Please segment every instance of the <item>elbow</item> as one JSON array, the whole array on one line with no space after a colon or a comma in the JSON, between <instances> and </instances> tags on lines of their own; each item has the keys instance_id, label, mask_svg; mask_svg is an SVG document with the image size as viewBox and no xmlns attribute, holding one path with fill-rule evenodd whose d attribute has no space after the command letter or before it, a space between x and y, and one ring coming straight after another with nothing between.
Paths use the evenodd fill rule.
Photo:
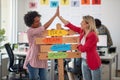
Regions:
<instances>
[{"instance_id":1,"label":"elbow","mask_svg":"<svg viewBox=\"0 0 120 80\"><path fill-rule=\"evenodd\" d=\"M82 45L81 44L77 46L77 49L82 52L84 52L83 48L82 50Z\"/></svg>"}]
</instances>

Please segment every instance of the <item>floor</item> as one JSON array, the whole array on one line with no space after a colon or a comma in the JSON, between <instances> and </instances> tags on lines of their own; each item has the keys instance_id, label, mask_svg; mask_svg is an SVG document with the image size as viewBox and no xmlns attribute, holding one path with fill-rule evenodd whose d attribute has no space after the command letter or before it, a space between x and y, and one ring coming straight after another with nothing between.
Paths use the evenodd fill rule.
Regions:
<instances>
[{"instance_id":1,"label":"floor","mask_svg":"<svg viewBox=\"0 0 120 80\"><path fill-rule=\"evenodd\" d=\"M16 78L17 79L15 79L15 75L11 73L10 76L12 76L11 79L6 79L6 77L2 77L4 78L2 80L28 80L28 78L24 77L24 79L19 79L19 75L17 73ZM57 74L56 72L55 77L55 78L53 79L58 80L58 72ZM65 80L68 80L68 77L66 71L65 74ZM120 76L120 71L117 71L117 74L119 78ZM120 80L120 77L119 79L117 78L113 79L116 80ZM48 76L48 79L51 79L49 77L51 76ZM24 76L24 75L23 74L23 76Z\"/></svg>"},{"instance_id":2,"label":"floor","mask_svg":"<svg viewBox=\"0 0 120 80\"><path fill-rule=\"evenodd\" d=\"M19 75L18 74L16 75L12 73L9 74L9 79L6 78L6 76L1 79L4 80L28 80L28 78L26 77L22 78L24 79L19 79ZM54 76L54 80L58 80L58 73L55 73ZM65 74L64 78L65 80L69 80L67 74L67 72L63 73ZM48 80L51 80L50 77L51 79L50 75L49 75L48 76ZM49 72L48 72L48 74L51 74ZM81 79L76 79L79 80ZM23 76L24 76L24 75L23 74Z\"/></svg>"},{"instance_id":3,"label":"floor","mask_svg":"<svg viewBox=\"0 0 120 80\"><path fill-rule=\"evenodd\" d=\"M112 80L120 80L120 71L117 71L117 77L113 77Z\"/></svg>"}]
</instances>

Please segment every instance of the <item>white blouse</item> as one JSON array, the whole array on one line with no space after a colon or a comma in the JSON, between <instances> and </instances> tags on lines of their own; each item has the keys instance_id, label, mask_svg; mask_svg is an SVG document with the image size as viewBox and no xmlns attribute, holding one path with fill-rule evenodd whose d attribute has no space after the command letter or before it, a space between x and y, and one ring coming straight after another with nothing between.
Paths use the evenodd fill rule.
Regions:
<instances>
[{"instance_id":1,"label":"white blouse","mask_svg":"<svg viewBox=\"0 0 120 80\"><path fill-rule=\"evenodd\" d=\"M85 43L85 41L86 39L84 35L81 41L81 44L84 45ZM81 55L82 58L86 59L86 52L82 52Z\"/></svg>"}]
</instances>

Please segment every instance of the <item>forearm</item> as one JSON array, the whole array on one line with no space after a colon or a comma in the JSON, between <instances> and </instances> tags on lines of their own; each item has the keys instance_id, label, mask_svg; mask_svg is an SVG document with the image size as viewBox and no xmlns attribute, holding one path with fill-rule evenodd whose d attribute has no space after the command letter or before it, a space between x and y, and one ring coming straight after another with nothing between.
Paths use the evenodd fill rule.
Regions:
<instances>
[{"instance_id":1,"label":"forearm","mask_svg":"<svg viewBox=\"0 0 120 80\"><path fill-rule=\"evenodd\" d=\"M54 15L49 21L44 24L45 29L47 29L51 24L56 17L56 15Z\"/></svg>"},{"instance_id":2,"label":"forearm","mask_svg":"<svg viewBox=\"0 0 120 80\"><path fill-rule=\"evenodd\" d=\"M60 20L61 20L64 25L68 24L70 22L66 20L61 16L58 16Z\"/></svg>"}]
</instances>

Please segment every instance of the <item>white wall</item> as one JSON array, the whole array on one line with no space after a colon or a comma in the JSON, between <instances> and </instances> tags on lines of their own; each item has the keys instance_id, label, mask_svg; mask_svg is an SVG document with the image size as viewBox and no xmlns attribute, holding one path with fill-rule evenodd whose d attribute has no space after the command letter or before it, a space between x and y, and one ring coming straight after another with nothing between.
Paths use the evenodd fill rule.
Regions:
<instances>
[{"instance_id":1,"label":"white wall","mask_svg":"<svg viewBox=\"0 0 120 80\"><path fill-rule=\"evenodd\" d=\"M120 8L119 2L120 4L120 0L102 0L102 20L103 24L105 24L108 28L110 31L113 41L114 46L118 47L117 48L117 50L119 61L118 62L120 61L120 40L119 42L120 38L120 34L119 36L120 32L119 34L120 26L120 21L119 23L120 15L120 10L119 6ZM118 65L118 69L120 69L120 64L118 63L119 67Z\"/></svg>"},{"instance_id":2,"label":"white wall","mask_svg":"<svg viewBox=\"0 0 120 80\"><path fill-rule=\"evenodd\" d=\"M119 2L120 4L120 0L102 0L102 2L100 8L99 7L97 11L94 11L94 9L93 10L94 12L93 13L92 11L87 13L90 14L94 13L94 14L99 12L100 14L99 16L99 14L96 16L95 17L101 18L103 24L107 26L111 34L111 38L112 36L114 46L118 47L117 48L117 53L119 54L119 58L120 56L120 43L119 39L120 39L119 31L120 27L119 28L120 22L119 23L120 15L120 10L119 6L120 8ZM70 8L66 7L61 7L60 9L62 14L63 14L63 16L69 20L73 21L74 22L75 22L75 24L79 25L80 23L81 17L82 19L83 14L88 14L83 11L85 11L85 8L83 7L79 10L81 10L80 12L78 10L78 8L74 9L76 8L72 8L72 13L68 13L70 12ZM19 14L18 17L19 17L18 20L18 27L19 31L26 31L27 27L25 25L23 21L23 17L26 12L30 10L28 6L29 1L40 1L38 0L19 0L18 13ZM43 19L42 23L46 22L54 13L56 9L57 8L53 9L48 8L50 7L38 7L36 10L40 12L41 15L42 13L42 19ZM55 23L55 22L59 22L59 20L56 20L52 25L56 24ZM79 12L78 14L77 16L73 15L76 14L77 11L78 12ZM120 63L118 67L120 70ZM64 15L68 15L67 17L65 16ZM52 12L50 11L52 10ZM72 20L76 20L74 21ZM119 59L120 62L120 58ZM39 3L38 4L39 6ZM49 10L46 10L47 9ZM82 12L82 15L81 13Z\"/></svg>"},{"instance_id":3,"label":"white wall","mask_svg":"<svg viewBox=\"0 0 120 80\"><path fill-rule=\"evenodd\" d=\"M26 6L28 5L25 5L27 0L18 0L18 31L26 31L26 28L24 22L24 18L23 17L26 12Z\"/></svg>"}]
</instances>

